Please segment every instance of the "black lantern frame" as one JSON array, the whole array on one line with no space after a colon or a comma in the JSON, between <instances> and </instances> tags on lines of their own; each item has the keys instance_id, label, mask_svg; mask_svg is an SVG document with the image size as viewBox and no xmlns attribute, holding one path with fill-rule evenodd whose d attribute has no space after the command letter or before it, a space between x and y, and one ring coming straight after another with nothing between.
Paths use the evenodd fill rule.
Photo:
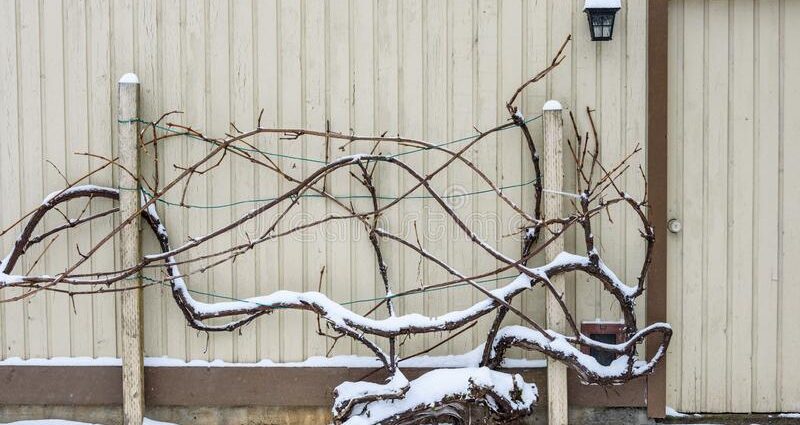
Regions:
<instances>
[{"instance_id":1,"label":"black lantern frame","mask_svg":"<svg viewBox=\"0 0 800 425\"><path fill-rule=\"evenodd\" d=\"M616 13L621 8L585 8L584 11L587 15L590 28L591 39L594 41L605 41L612 40L614 26Z\"/></svg>"}]
</instances>

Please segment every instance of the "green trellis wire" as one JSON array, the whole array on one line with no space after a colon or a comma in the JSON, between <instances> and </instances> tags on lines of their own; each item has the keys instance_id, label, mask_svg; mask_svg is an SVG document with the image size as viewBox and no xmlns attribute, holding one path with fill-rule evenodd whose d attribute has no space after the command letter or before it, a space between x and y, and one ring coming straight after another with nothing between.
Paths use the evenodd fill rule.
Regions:
<instances>
[{"instance_id":1,"label":"green trellis wire","mask_svg":"<svg viewBox=\"0 0 800 425\"><path fill-rule=\"evenodd\" d=\"M295 156L272 152L252 148L232 147L234 149L247 152L255 152L267 155L307 162L323 164L327 164L326 161L317 159L299 156ZM480 134L475 134L470 136L466 136L461 138L433 145L429 147L424 147L404 152L397 153L388 156L392 158L445 146L474 139L480 136ZM160 130L170 132L176 134L184 132L160 125L155 125L151 122L146 121L139 118L134 118L126 120L117 120L118 123L140 123L155 127ZM187 137L191 139L210 143L207 139L190 134L183 134ZM542 117L541 114L524 121L525 125ZM499 131L503 131L516 127L513 125L508 125Z\"/></svg>"},{"instance_id":2,"label":"green trellis wire","mask_svg":"<svg viewBox=\"0 0 800 425\"><path fill-rule=\"evenodd\" d=\"M274 201L278 198L272 197L262 198L249 199L220 204L206 205L191 204L187 203L182 204L160 198L157 199L158 202L168 206L176 206L201 209L218 209L231 207L239 205ZM443 199L459 198L494 192L494 189L486 189L477 191L439 196ZM536 179L512 185L502 186L497 189L502 190L524 187L534 184ZM371 199L371 195L334 195L333 197L337 199ZM434 197L431 195L408 195L402 199L429 199ZM398 197L377 195L376 199L393 201L399 199ZM325 196L317 194L304 194L299 198L326 198ZM151 193L144 189L140 190L149 197L154 197ZM137 190L132 188L119 187L120 190Z\"/></svg>"},{"instance_id":3,"label":"green trellis wire","mask_svg":"<svg viewBox=\"0 0 800 425\"><path fill-rule=\"evenodd\" d=\"M274 197L250 199L212 205L182 204L159 198L157 202L169 206L176 206L201 209L216 209L227 208L240 205L274 201ZM398 153L388 156L395 157L415 153L474 139L480 136L476 134L437 144L430 147L425 147ZM262 154L308 162L326 164L328 162L311 158L294 156L270 152L257 149L233 147L238 150L262 153ZM459 194L441 195L441 199L448 199L465 197L494 192L493 188ZM536 183L536 178L530 181L498 187L499 190L504 190L528 186ZM371 199L371 195L334 195L335 199ZM135 118L128 120L117 120L121 123L137 122L149 125L154 125L141 119ZM430 195L411 195L404 198L413 199L425 199L434 198ZM175 133L182 133L166 126L156 125L157 129ZM395 201L399 197L380 195L376 197L381 200ZM325 198L324 196L317 194L303 194L300 198ZM207 142L204 138L185 133L187 138ZM526 124L539 119L543 115L539 115L525 120ZM504 131L514 127L509 125L500 131ZM119 187L120 190L134 190L136 189ZM141 188L143 193L151 197L150 193Z\"/></svg>"}]
</instances>

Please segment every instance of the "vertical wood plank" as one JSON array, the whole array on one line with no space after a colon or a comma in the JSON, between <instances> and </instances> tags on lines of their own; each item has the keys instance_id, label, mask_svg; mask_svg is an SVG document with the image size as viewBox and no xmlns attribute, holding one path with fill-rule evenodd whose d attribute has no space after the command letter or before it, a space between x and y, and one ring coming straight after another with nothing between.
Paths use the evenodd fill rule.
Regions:
<instances>
[{"instance_id":1,"label":"vertical wood plank","mask_svg":"<svg viewBox=\"0 0 800 425\"><path fill-rule=\"evenodd\" d=\"M66 145L63 141L65 136L65 90L63 23L62 2L44 2L41 11L42 23L41 30L42 56L42 94L43 128L42 135L45 142L43 148L43 156L61 169L65 169ZM70 356L70 323L71 307L68 297L61 294L49 293L47 299L49 316L47 337L50 346L48 352L48 356ZM67 266L66 254L69 248L66 235L57 238L43 260L47 270L62 269ZM55 167L49 165L42 170L45 183L44 193L49 193L64 187L64 182ZM44 217L43 224L50 228L61 219L54 217ZM62 141L54 144L53 141Z\"/></svg>"},{"instance_id":2,"label":"vertical wood plank","mask_svg":"<svg viewBox=\"0 0 800 425\"><path fill-rule=\"evenodd\" d=\"M183 33L185 29L185 17L180 0L167 0L162 5L162 11L170 11L163 14L163 24L159 28L159 69L160 103L163 112L176 110L185 111L187 106L182 103L184 76L184 54ZM171 358L188 359L187 323L182 313L176 305L167 287L160 286L148 290L158 293L161 302L163 322L161 327L163 334L163 353ZM179 138L163 142L161 172L163 181L169 181L175 178L180 171L174 165L185 164L186 151L200 146L189 145L187 139ZM165 225L169 230L171 235L185 235L190 228L187 216L181 208L171 207L163 207L160 213ZM184 118L180 115L170 116L170 121L179 122ZM186 280L194 284L196 276ZM170 241L174 244L179 243L179 239ZM175 200L174 196L170 196L169 200Z\"/></svg>"},{"instance_id":3,"label":"vertical wood plank","mask_svg":"<svg viewBox=\"0 0 800 425\"><path fill-rule=\"evenodd\" d=\"M423 14L424 18L423 28L424 34L424 73L425 95L424 138L434 142L441 142L447 140L447 51L448 42L447 25L447 10L445 2L425 2ZM443 212L433 200L426 198L424 222L427 225L421 227L421 235L423 246L433 255L439 258L447 258L447 244L442 242L446 236L447 222ZM426 294L426 314L437 315L444 313L448 304L446 290ZM425 151L425 173L431 173L448 159L441 152ZM432 264L427 264L426 282L442 282L449 278L449 274ZM441 192L447 187L447 172L443 171L431 180L431 184L434 189ZM443 335L432 333L425 336L426 344L429 348L441 340ZM447 349L445 345L431 351L431 355L444 354ZM423 190L417 190L417 194L425 194Z\"/></svg>"},{"instance_id":4,"label":"vertical wood plank","mask_svg":"<svg viewBox=\"0 0 800 425\"><path fill-rule=\"evenodd\" d=\"M289 127L302 126L302 83L303 71L301 67L302 53L302 23L301 8L298 2L281 0L279 4L279 81L281 88L278 108L280 125ZM296 237L287 237L280 240L281 289L303 291L303 272L307 259L301 241ZM304 312L281 312L282 350L281 361L301 361L304 353L304 338L297 338L304 332ZM297 157L303 155L301 143L280 142L280 153ZM296 178L302 174L302 165L295 160L283 160L280 163L284 171ZM287 190L294 184L282 182L280 186L282 192ZM292 214L296 215L301 211L296 205ZM283 203L287 208L290 203Z\"/></svg>"},{"instance_id":5,"label":"vertical wood plank","mask_svg":"<svg viewBox=\"0 0 800 425\"><path fill-rule=\"evenodd\" d=\"M323 2L307 2L304 9L303 62L304 79L303 122L305 127L321 130L325 129L326 123L325 95L326 91L326 59L325 8ZM304 290L317 292L320 272L326 264L327 250L324 234L325 226L318 226L307 233L303 247L308 256L304 271ZM306 342L304 358L312 356L323 356L327 353L325 337L317 335L317 319L312 315L304 314ZM316 198L311 198L303 202L303 211L308 220L319 220L325 216L327 200ZM326 152L325 140L320 138L305 139L304 148L304 156L318 160L324 160ZM322 164L306 162L302 164L303 176L308 176ZM328 292L323 288L323 294ZM317 187L322 188L321 182Z\"/></svg>"},{"instance_id":6,"label":"vertical wood plank","mask_svg":"<svg viewBox=\"0 0 800 425\"><path fill-rule=\"evenodd\" d=\"M473 16L472 5L452 1L449 5L448 27L450 44L448 53L449 105L449 139L461 138L470 133L474 123L473 118ZM484 255L454 223L449 223L448 244L449 264L468 276L478 272L472 268L472 258L477 255ZM448 202L459 217L474 229L480 238L486 238L482 231L483 217L472 214L474 204L481 203L480 195L449 198ZM474 191L472 170L459 161L455 161L448 170L448 183L445 194L456 195ZM448 311L465 309L473 304L475 290L469 286L450 291ZM467 352L475 348L470 334L452 339L448 347L450 353L460 353ZM474 159L472 148L469 152L465 152L464 157L470 160ZM456 144L453 149L461 149L461 144ZM481 184L480 189L486 188L485 184Z\"/></svg>"},{"instance_id":7,"label":"vertical wood plank","mask_svg":"<svg viewBox=\"0 0 800 425\"><path fill-rule=\"evenodd\" d=\"M548 25L547 2L543 2L526 0L523 5L525 9L523 20L523 27L526 38L522 47L524 60L522 77L524 81L537 73L548 66L554 53L548 50ZM541 114L541 107L547 99L547 84L541 82L526 88L521 100L522 111L528 121ZM545 321L546 290L540 284L523 294L523 311L530 317L540 323ZM529 150L524 141L521 150L522 171L520 183L532 182L535 177L534 166ZM520 191L520 200L522 208L531 215L535 210L535 189L533 184L529 184ZM532 136L540 158L543 150L543 144L539 136L542 132L542 119L535 119L527 124ZM575 276L567 276L565 281L567 286L568 302L575 303ZM540 253L529 261L530 265L544 264L544 253ZM569 235L565 241L565 250L575 249ZM527 352L524 357L533 358L544 358L541 354L534 352ZM504 97L509 97L510 93L503 93ZM501 280L498 284L504 284Z\"/></svg>"},{"instance_id":8,"label":"vertical wood plank","mask_svg":"<svg viewBox=\"0 0 800 425\"><path fill-rule=\"evenodd\" d=\"M547 31L547 49L545 53L546 59L549 62L557 51L568 35L570 35L573 28L575 9L576 5L568 1L556 0L547 0L547 7L546 23ZM564 59L556 72L550 73L546 79L547 91L547 98L562 101L562 106L569 107L568 102L572 102L573 76L572 72L574 60L573 55L569 54ZM580 19L585 22L585 18L579 7ZM542 105L535 105L537 109Z\"/></svg>"},{"instance_id":9,"label":"vertical wood plank","mask_svg":"<svg viewBox=\"0 0 800 425\"><path fill-rule=\"evenodd\" d=\"M279 96L280 92L278 77L278 32L277 1L255 2L256 13L254 45L256 50L256 75L258 113L263 112L261 125L276 127L278 123ZM257 294L269 294L279 289L281 268L278 241L271 241L256 247L257 279ZM281 348L280 315L274 315L270 318L256 321L260 359L280 359ZM278 187L278 177L274 172L260 168L256 171L257 185L257 196L261 199L275 197ZM259 148L269 151L277 151L275 139L262 135L257 138ZM258 229L264 232L279 213L275 212L266 213L258 223Z\"/></svg>"},{"instance_id":10,"label":"vertical wood plank","mask_svg":"<svg viewBox=\"0 0 800 425\"><path fill-rule=\"evenodd\" d=\"M110 75L115 78L135 69L136 58L135 41L135 33L136 17L133 0L121 0L110 4L111 10L111 46L112 50L111 59L111 70ZM122 335L122 323L121 308L117 308L116 314L117 334ZM117 131L112 131L112 150L117 154L118 146ZM118 107L118 97L112 94L112 110L116 111ZM118 337L117 344L117 352L122 353L122 340ZM114 239L115 246L120 246L121 239L118 234ZM121 306L122 295L117 293L116 298L117 305ZM111 171L115 177L119 176L118 170ZM68 104L65 98L63 107L67 108ZM64 303L71 309L68 299ZM119 220L115 219L114 224L118 226ZM120 258L115 258L117 266ZM62 31L55 35L61 37ZM65 77L64 84L68 84ZM112 88L116 94L116 88ZM62 26L67 22L62 22Z\"/></svg>"},{"instance_id":11,"label":"vertical wood plank","mask_svg":"<svg viewBox=\"0 0 800 425\"><path fill-rule=\"evenodd\" d=\"M669 218L684 221L682 216L683 192L683 166L684 116L683 112L684 100L683 76L684 54L683 36L684 4L683 0L669 1L668 32L668 155L668 209L667 213ZM685 232L673 234L662 230L664 237L660 238L661 243L666 243L668 252L667 257L668 322L676 329L683 329L682 299L683 289L683 240ZM679 336L671 339L666 360L667 384L667 405L683 411L688 408L682 402L682 369L683 338Z\"/></svg>"},{"instance_id":12,"label":"vertical wood plank","mask_svg":"<svg viewBox=\"0 0 800 425\"><path fill-rule=\"evenodd\" d=\"M367 2L352 2L350 13L351 90L352 94L350 110L351 118L351 127L356 134L373 134L377 132L375 128L375 67L376 63L375 32L375 3ZM350 240L353 245L351 249L351 281L354 286L350 294L352 300L368 299L375 298L381 293L376 291L380 285L374 253L363 224L352 222ZM362 185L350 178L350 194L361 196L369 194ZM372 207L370 199L354 199L354 204L359 211L370 211ZM369 142L353 143L351 152L369 152L374 144ZM354 341L353 353L360 355L372 355L371 351ZM373 307L375 303L361 303L356 309L363 315ZM354 168L350 170L358 174L358 169Z\"/></svg>"},{"instance_id":13,"label":"vertical wood plank","mask_svg":"<svg viewBox=\"0 0 800 425\"><path fill-rule=\"evenodd\" d=\"M779 213L778 244L782 252L778 252L779 299L780 323L779 327L780 349L778 364L779 370L779 397L777 410L791 412L800 410L800 377L796 365L797 354L800 350L800 330L796 325L800 320L800 313L795 305L800 298L800 279L792 270L795 259L800 258L800 230L793 220L800 215L800 189L796 183L800 175L800 171L793 165L793 161L800 156L800 148L796 142L800 136L800 123L796 118L800 112L800 58L791 51L800 38L800 31L794 23L800 18L800 3L787 1L759 3L760 28L769 30L760 36L760 47L765 48L771 37L777 20L782 37L778 52L779 57L778 70L780 89L778 112L775 104L776 96L763 96L759 106L764 108L764 117L769 117L769 121L760 124L761 131L774 131L764 134L759 143L769 143L771 147L764 152L769 155L761 160L775 160L774 133L775 116L779 118L778 124L780 145L778 149L779 202L782 209ZM769 49L770 65L775 64L775 43ZM773 82L775 77L774 68L768 68ZM769 94L776 87L771 85ZM774 235L772 226L769 234ZM770 177L775 176L772 170Z\"/></svg>"},{"instance_id":14,"label":"vertical wood plank","mask_svg":"<svg viewBox=\"0 0 800 425\"><path fill-rule=\"evenodd\" d=\"M503 109L498 99L502 97L498 89L499 80L497 71L499 67L499 3L492 1L479 0L475 12L477 23L476 35L477 43L476 49L474 85L476 86L474 113L477 129L486 129L496 126ZM497 185L499 181L499 171L497 165L497 152L498 136L494 133L476 144L473 150L475 164ZM500 229L498 203L495 199L475 207L490 220L484 226L484 238L494 244L499 239ZM497 261L482 250L475 250L473 256L476 270L482 272L489 271L497 267ZM479 321L474 330L474 345L476 346L485 342L493 319L492 317ZM482 294L475 294L473 300L481 299ZM499 280L497 284L503 284L505 280Z\"/></svg>"},{"instance_id":15,"label":"vertical wood plank","mask_svg":"<svg viewBox=\"0 0 800 425\"><path fill-rule=\"evenodd\" d=\"M754 172L755 184L753 225L754 229L753 258L753 343L752 411L776 411L779 407L779 383L782 378L778 369L779 359L780 329L789 322L780 323L781 287L780 276L780 242L781 222L781 183L780 76L780 45L775 43L780 33L780 12L776 3L767 3L758 9L758 50L756 72L755 108L756 142ZM784 195L792 190L783 185ZM791 144L783 143L784 149ZM783 205L792 205L791 201Z\"/></svg>"},{"instance_id":16,"label":"vertical wood plank","mask_svg":"<svg viewBox=\"0 0 800 425\"><path fill-rule=\"evenodd\" d=\"M17 170L4 177L0 190L4 204L0 212L0 217L3 223L11 223L21 214L20 195L17 189L20 183L20 173L18 167L21 159L18 141L20 133L19 122L18 84L17 41L17 12L15 2L7 0L0 5L4 10L11 12L0 14L0 33L0 74L10 77L0 79L0 94L5 101L0 104L0 131L11 141L0 146L0 168L10 170ZM5 316L3 318L3 357L26 355L26 348L23 303L4 303L2 312ZM0 239L4 246L11 246L16 238L16 232L9 232ZM20 294L21 291L10 291L12 296Z\"/></svg>"},{"instance_id":17,"label":"vertical wood plank","mask_svg":"<svg viewBox=\"0 0 800 425\"><path fill-rule=\"evenodd\" d=\"M112 116L112 77L110 73L110 12L108 2L92 1L87 6L87 16L88 96L89 148L91 152L113 158L112 143L112 124L108 117ZM100 294L91 296L93 314L92 325L94 330L93 356L116 357L117 348L116 321L116 311L117 307L115 297L107 294ZM92 256L90 266L92 270L105 271L114 269L118 246L112 241ZM92 246L113 230L113 215L93 221L90 226ZM109 167L90 178L89 182L101 185L111 185L113 168ZM106 200L93 200L88 213L94 214L113 208L113 202ZM93 169L103 165L103 160L89 160L89 167Z\"/></svg>"},{"instance_id":18,"label":"vertical wood plank","mask_svg":"<svg viewBox=\"0 0 800 425\"><path fill-rule=\"evenodd\" d=\"M615 31L613 43L601 43L597 53L598 95L596 112L593 112L593 118L597 126L600 148L600 160L606 169L610 170L627 154L623 132L624 96L623 85L627 77L624 59L625 55L626 31ZM623 274L626 269L625 249L618 249L625 246L625 228L624 209L620 203L607 209L613 222L606 217L600 217L593 229L597 229L596 239L598 243L601 257L608 267ZM621 315L618 302L609 292L600 289L599 306L599 318L606 320L619 320ZM620 18L624 18L627 8L620 14ZM601 171L596 179L603 175ZM595 280L595 285L600 284Z\"/></svg>"},{"instance_id":19,"label":"vertical wood plank","mask_svg":"<svg viewBox=\"0 0 800 425\"><path fill-rule=\"evenodd\" d=\"M599 44L590 40L589 25L577 25L577 29L572 46L571 52L574 56L573 60L575 69L575 104L571 110L575 117L579 130L585 132L590 130L586 109L588 107L594 109L598 107L599 103L597 83L599 61L598 56ZM585 274L580 273L575 276L575 313L577 321L589 321L601 318L599 298L602 287L596 280ZM585 243L583 237L576 237L576 249L580 254L586 251ZM576 0L574 7L579 10L583 9L584 1ZM593 223L600 237L602 231L598 223ZM569 124L566 130L567 135L572 133L571 127ZM586 144L586 132L580 135Z\"/></svg>"},{"instance_id":20,"label":"vertical wood plank","mask_svg":"<svg viewBox=\"0 0 800 425\"><path fill-rule=\"evenodd\" d=\"M253 79L254 61L253 27L252 23L253 15L252 2L231 2L230 46L231 62L229 87L231 92L230 108L231 120L240 131L247 131L255 127L258 112L254 110L254 83ZM256 251L251 251L239 257L233 265L232 275L233 297L240 299L256 296ZM229 158L233 166L231 172L231 190L233 201L236 202L255 198L255 166L243 158ZM234 361L252 362L257 360L256 325L247 325L239 332L234 334ZM233 244L242 244L259 236L258 221L253 220L232 235ZM250 203L235 205L231 210L233 220L241 217L258 205ZM250 149L243 144L241 147Z\"/></svg>"},{"instance_id":21,"label":"vertical wood plank","mask_svg":"<svg viewBox=\"0 0 800 425\"><path fill-rule=\"evenodd\" d=\"M42 197L43 181L43 146L41 122L40 58L39 5L35 2L19 3L18 18L18 64L20 71L17 83L19 90L19 141L21 161L19 165L21 180L25 185L25 190L20 190L20 202L23 210L39 203ZM25 323L20 323L26 334L27 355L33 357L46 357L48 352L47 327L47 297L43 292L20 302L24 308ZM28 271L43 247L39 247L29 251L19 266L18 272ZM47 273L41 264L34 269L33 273Z\"/></svg>"},{"instance_id":22,"label":"vertical wood plank","mask_svg":"<svg viewBox=\"0 0 800 425\"><path fill-rule=\"evenodd\" d=\"M731 37L730 82L730 123L729 148L730 160L727 164L729 183L729 204L728 246L730 293L728 306L727 369L728 377L725 411L749 412L751 402L752 312L753 234L752 227L754 206L753 202L754 130L754 67L750 66L754 57L754 10L752 2L737 1L732 4L730 30Z\"/></svg>"},{"instance_id":23,"label":"vertical wood plank","mask_svg":"<svg viewBox=\"0 0 800 425\"><path fill-rule=\"evenodd\" d=\"M696 182L703 182L703 155L704 125L703 120L696 118L704 116L703 94L704 90L704 44L698 41L704 39L705 12L703 3L688 1L684 3L684 37L683 96L682 110L684 125L684 140L689 140L694 142L683 144L683 246L683 278L682 311L684 323L696 323L697 317L703 317L702 291L703 283L703 210L705 205L702 185ZM681 333L683 350L682 357L682 408L688 411L695 411L703 406L702 355L703 336L702 326L685 326Z\"/></svg>"},{"instance_id":24,"label":"vertical wood plank","mask_svg":"<svg viewBox=\"0 0 800 425\"><path fill-rule=\"evenodd\" d=\"M376 4L374 21L375 77L375 131L379 134L398 134L398 67L399 63L398 16L399 9L398 4L390 2L380 2ZM378 164L374 176L374 183L379 194L394 196L400 193L399 179L402 173L398 168L387 164ZM403 247L391 241L379 239L383 258L388 270L390 292L398 292L399 260L399 252ZM380 217L381 226L396 234L400 229L400 220L399 209L392 208ZM392 155L398 152L399 148L395 143L381 143L375 151L385 155ZM380 273L376 273L375 284L377 296L387 295ZM383 305L378 312L378 317L387 317L389 312ZM393 308L397 314L397 307L392 299ZM385 201L377 204L384 205Z\"/></svg>"},{"instance_id":25,"label":"vertical wood plank","mask_svg":"<svg viewBox=\"0 0 800 425\"><path fill-rule=\"evenodd\" d=\"M230 127L231 117L230 69L231 55L230 35L231 27L231 5L226 2L209 2L206 25L210 29L207 33L207 88L208 96L206 106L207 132L217 138L233 131ZM209 204L214 205L230 203L232 199L232 179L234 158L228 157L211 173L207 175L208 181ZM210 269L210 293L229 297L234 295L234 270L232 264L226 263ZM234 355L233 333L221 332L213 335L210 340L210 350L212 358L233 359ZM230 208L210 209L209 217L211 230L224 226L232 220L232 212ZM227 233L212 240L208 248L213 252L224 250L234 242L232 233ZM225 299L216 298L212 300L218 302Z\"/></svg>"},{"instance_id":26,"label":"vertical wood plank","mask_svg":"<svg viewBox=\"0 0 800 425\"><path fill-rule=\"evenodd\" d=\"M621 66L625 67L623 90L624 97L621 115L622 134L624 139L623 152L630 153L638 146L643 150L633 158L630 169L626 174L623 182L625 191L638 199L642 199L645 191L645 184L638 170L640 166L646 173L647 163L647 152L646 133L647 96L641 94L647 93L647 4L643 2L628 2L625 11L625 52ZM625 269L619 271L625 275L623 280L632 285L639 276L644 258L645 244L640 234L641 223L636 213L631 209L626 207L620 225L624 232L624 244ZM645 325L646 296L642 296L637 301L635 308L635 316L640 327Z\"/></svg>"},{"instance_id":27,"label":"vertical wood plank","mask_svg":"<svg viewBox=\"0 0 800 425\"><path fill-rule=\"evenodd\" d=\"M499 23L498 36L498 61L501 65L498 69L499 90L494 103L498 105L498 115L495 119L497 123L505 122L509 117L505 105L511 95L527 76L523 76L524 54L520 40L524 33L522 16L523 4L521 0L503 1L498 6ZM510 186L519 184L523 180L522 171L523 158L528 161L530 156L521 154L527 150L519 130L510 130L499 132L495 148L497 152L496 165L498 171L497 186ZM513 257L519 257L521 250L521 243L518 234L514 234L516 213L495 197L497 208L498 233L493 245L501 252ZM520 189L508 189L510 196L517 204L521 204ZM522 324L520 318L512 313L507 316L506 323ZM514 307L522 308L523 298L518 296L513 302ZM484 250L476 255L487 255ZM537 111L541 105L536 105Z\"/></svg>"},{"instance_id":28,"label":"vertical wood plank","mask_svg":"<svg viewBox=\"0 0 800 425\"><path fill-rule=\"evenodd\" d=\"M86 3L82 1L66 3L64 11L64 34L65 42L64 49L66 82L65 91L66 101L69 106L66 110L66 167L64 171L67 177L74 179L85 174L88 170L88 162L86 157L73 154L77 152L85 152L89 151L88 136L88 93L86 43L87 32L86 11ZM73 312L70 316L71 356L93 356L93 312L91 298L75 297L71 302ZM85 251L91 248L90 232L74 232L68 235L68 262L73 265L80 258L76 248ZM76 217L84 206L76 202L67 207L67 216ZM81 273L90 271L90 264L87 262L75 271Z\"/></svg>"},{"instance_id":29,"label":"vertical wood plank","mask_svg":"<svg viewBox=\"0 0 800 425\"><path fill-rule=\"evenodd\" d=\"M327 91L326 108L332 131L346 132L352 127L351 106L354 94L351 83L350 19L351 15L350 4L345 7L328 3L327 10ZM328 245L328 263L326 267L326 285L333 300L340 302L352 299L352 285L349 280L352 261L351 253L353 249L352 234L355 226L351 221L337 223L330 230L331 241ZM349 195L350 177L346 172L337 172L328 177L329 191L337 195ZM347 154L350 148L340 141L331 141L330 156L334 158ZM340 340L333 348L332 354L338 355L351 354L352 346L348 341ZM329 205L329 213L340 211ZM347 308L356 309L355 305Z\"/></svg>"},{"instance_id":30,"label":"vertical wood plank","mask_svg":"<svg viewBox=\"0 0 800 425\"><path fill-rule=\"evenodd\" d=\"M727 363L726 341L727 307L728 292L727 287L727 230L728 210L727 206L728 180L728 102L714 101L714 93L728 93L728 69L720 70L707 66L705 76L707 87L705 92L706 98L704 167L703 193L705 204L703 223L704 249L703 258L704 266L703 275L704 289L703 293L705 317L704 330L704 407L709 411L719 412L725 409L726 368L719 366ZM706 60L710 63L728 63L728 1L710 1L708 5L708 18L706 22L707 40Z\"/></svg>"},{"instance_id":31,"label":"vertical wood plank","mask_svg":"<svg viewBox=\"0 0 800 425\"><path fill-rule=\"evenodd\" d=\"M401 135L412 138L423 137L424 110L423 31L423 3L419 0L400 2L399 46L400 56L399 62L398 125ZM400 232L408 239L414 238L414 225L423 226L423 200L418 198L410 198L398 205L402 221ZM424 282L424 270L420 268L420 255L409 250L402 250L402 259L401 290L409 290L417 287ZM410 296L398 300L398 311L404 314L417 313L425 313L426 296ZM423 350L425 340L423 336L406 339L402 349L403 356ZM415 169L422 170L424 165L424 154L410 154L401 157L404 162ZM401 178L401 187L404 192L410 189L416 182L404 172Z\"/></svg>"},{"instance_id":32,"label":"vertical wood plank","mask_svg":"<svg viewBox=\"0 0 800 425\"><path fill-rule=\"evenodd\" d=\"M139 117L144 120L156 120L163 112L160 95L161 89L159 82L159 56L158 35L160 16L158 1L152 0L141 0L135 4L134 11L135 21L134 25L135 37L133 46L135 53L135 68L141 82ZM162 292L157 290L147 290L143 292L144 317L145 327L150 331L145 333L144 337L145 351L149 356L153 353L161 353L165 348L165 339L163 333L162 298ZM151 182L155 180L156 169L154 149L146 150L142 149L140 160L140 170L141 176ZM149 238L142 239L142 252L157 252L159 248L154 238ZM160 273L150 273L149 278L158 278ZM163 143L159 150L163 154ZM129 69L122 72L130 72Z\"/></svg>"},{"instance_id":33,"label":"vertical wood plank","mask_svg":"<svg viewBox=\"0 0 800 425\"><path fill-rule=\"evenodd\" d=\"M207 72L209 52L206 3L187 1L184 6L186 27L182 42L185 47L185 58L181 66L183 77L183 91L185 98L184 121L203 131L207 131L210 120L207 115L206 105L209 95L206 88L210 82ZM192 229L188 230L188 234L180 237L174 243L183 242L187 236L193 236L206 233L210 228L208 210L198 208L183 212L186 223L192 223ZM209 359L211 355L206 335L187 327L187 356L192 359ZM209 181L207 177L194 178L187 193L187 202L196 205L206 205L210 202L208 190ZM175 143L186 144L185 163L191 164L204 157L209 149L204 143L188 139L182 139ZM194 274L186 281L192 290L208 293L211 288L209 281L211 273ZM209 253L209 246L202 246L192 254L199 256ZM201 295L193 294L196 299L207 301L213 301Z\"/></svg>"}]
</instances>

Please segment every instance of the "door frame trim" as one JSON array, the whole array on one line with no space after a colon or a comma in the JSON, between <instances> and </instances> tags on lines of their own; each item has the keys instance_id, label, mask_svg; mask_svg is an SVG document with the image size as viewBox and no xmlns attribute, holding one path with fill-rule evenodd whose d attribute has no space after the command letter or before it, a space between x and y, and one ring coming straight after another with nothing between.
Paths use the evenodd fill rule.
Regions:
<instances>
[{"instance_id":1,"label":"door frame trim","mask_svg":"<svg viewBox=\"0 0 800 425\"><path fill-rule=\"evenodd\" d=\"M668 102L668 0L649 0L647 10L647 164L649 198L649 219L655 228L656 238L661 240L654 247L651 266L647 279L646 304L646 324L667 321L667 238L660 235L665 235L667 221L668 171L668 140L667 136L668 120L667 112ZM647 406L648 416L652 418L664 418L666 406L666 362L662 362L648 378L647 389ZM648 357L652 357L658 347L654 344L648 344L646 352Z\"/></svg>"}]
</instances>

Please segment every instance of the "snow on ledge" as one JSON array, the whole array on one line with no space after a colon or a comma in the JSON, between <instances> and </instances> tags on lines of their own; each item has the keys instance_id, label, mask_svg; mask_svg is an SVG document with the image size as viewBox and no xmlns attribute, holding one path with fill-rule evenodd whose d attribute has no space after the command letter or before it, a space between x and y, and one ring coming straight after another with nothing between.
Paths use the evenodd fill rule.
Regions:
<instances>
[{"instance_id":1,"label":"snow on ledge","mask_svg":"<svg viewBox=\"0 0 800 425\"><path fill-rule=\"evenodd\" d=\"M585 0L584 10L592 8L598 9L607 8L614 8L618 9L621 8L621 0Z\"/></svg>"},{"instance_id":2,"label":"snow on ledge","mask_svg":"<svg viewBox=\"0 0 800 425\"><path fill-rule=\"evenodd\" d=\"M348 355L331 357L314 357L298 362L276 362L266 359L253 363L240 363L226 362L218 359L210 361L202 360L194 360L186 361L182 359L163 357L146 357L143 364L148 367L274 367L289 368L314 367L380 368L384 365L376 358L371 357ZM0 361L0 367L5 366L76 366L80 367L95 366L121 366L121 359L110 357L93 358L89 357L65 357L22 359L18 357L11 357ZM451 368L474 367L478 365L483 348L481 346L476 349L465 354L441 356L420 356L409 359L400 363L400 368ZM546 368L546 360L516 359L505 359L502 367L511 368Z\"/></svg>"},{"instance_id":3,"label":"snow on ledge","mask_svg":"<svg viewBox=\"0 0 800 425\"><path fill-rule=\"evenodd\" d=\"M559 101L555 100L548 100L543 106L543 111L559 110L563 109L561 104Z\"/></svg>"},{"instance_id":4,"label":"snow on ledge","mask_svg":"<svg viewBox=\"0 0 800 425\"><path fill-rule=\"evenodd\" d=\"M139 84L139 80L137 75L133 73L126 73L120 78L119 83L138 84Z\"/></svg>"}]
</instances>

